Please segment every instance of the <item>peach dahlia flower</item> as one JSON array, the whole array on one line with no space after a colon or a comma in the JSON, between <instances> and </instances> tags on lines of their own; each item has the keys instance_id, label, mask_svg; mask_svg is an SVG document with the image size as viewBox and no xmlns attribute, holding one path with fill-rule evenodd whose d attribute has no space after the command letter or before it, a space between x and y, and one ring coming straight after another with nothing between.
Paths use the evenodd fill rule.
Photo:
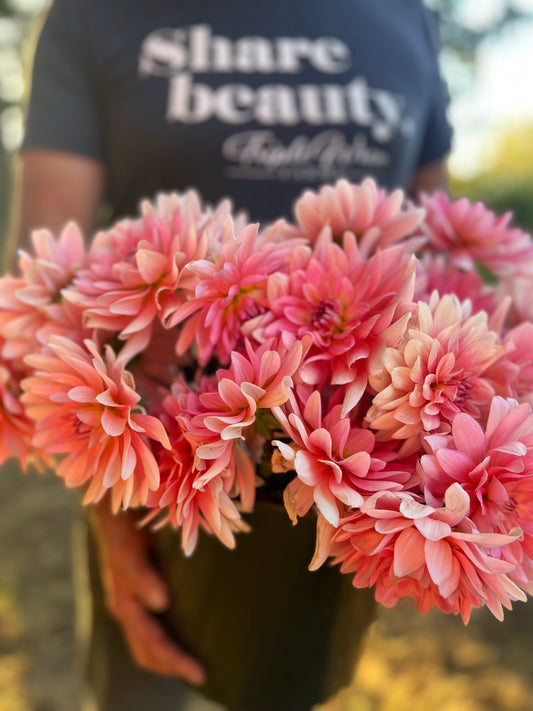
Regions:
<instances>
[{"instance_id":1,"label":"peach dahlia flower","mask_svg":"<svg viewBox=\"0 0 533 711\"><path fill-rule=\"evenodd\" d=\"M341 520L338 530L320 524L317 551L311 569L317 569L329 555L344 573L354 573L353 584L360 589L375 585L376 600L389 608L405 597L414 597L421 614L436 606L446 613L460 614L466 624L469 620L471 609L486 605L499 620L503 618L502 606L510 609L514 600L526 601L525 592L510 578L516 565L501 558L501 551L522 536L519 529L510 530L508 534L481 532L468 517L471 499L457 482L445 490L443 506L435 507L424 504L411 494L402 492L377 492L368 499L360 509Z\"/></svg>"},{"instance_id":2,"label":"peach dahlia flower","mask_svg":"<svg viewBox=\"0 0 533 711\"><path fill-rule=\"evenodd\" d=\"M382 371L370 382L377 392L365 420L376 433L379 440L400 439L406 441L401 452L405 455L420 447L420 436L424 433L447 431L455 415L464 411L479 415L479 409L489 402L495 390L483 374L504 352L496 333L489 330L485 312L470 315L469 301L462 303L453 295L446 295L440 299L435 292L429 304L419 302L416 319L397 349L389 348L384 354Z\"/></svg>"},{"instance_id":3,"label":"peach dahlia flower","mask_svg":"<svg viewBox=\"0 0 533 711\"><path fill-rule=\"evenodd\" d=\"M61 336L50 336L47 352L28 356L28 362L35 374L22 381L23 394L21 399L28 417L35 422L34 447L47 453L62 456L56 471L70 488L88 484L85 496L86 503L99 501L108 490L112 490L113 509L144 502L149 490L159 487L159 470L147 440L154 439L165 447L170 447L167 435L160 421L146 414L139 404L140 395L136 392L131 374L124 370L108 346L103 357L91 341L86 341L82 347Z\"/></svg>"},{"instance_id":4,"label":"peach dahlia flower","mask_svg":"<svg viewBox=\"0 0 533 711\"><path fill-rule=\"evenodd\" d=\"M316 193L308 190L296 201L294 209L297 222L302 234L312 242L316 240L325 227L329 227L335 239L340 241L346 231L352 232L357 238L360 250L367 257L378 250L400 241L410 235L420 223L424 212L420 209L409 206L405 208L404 193L400 190L389 192L379 188L373 179L367 178L359 185L351 184L342 178L333 185L325 185Z\"/></svg>"}]
</instances>

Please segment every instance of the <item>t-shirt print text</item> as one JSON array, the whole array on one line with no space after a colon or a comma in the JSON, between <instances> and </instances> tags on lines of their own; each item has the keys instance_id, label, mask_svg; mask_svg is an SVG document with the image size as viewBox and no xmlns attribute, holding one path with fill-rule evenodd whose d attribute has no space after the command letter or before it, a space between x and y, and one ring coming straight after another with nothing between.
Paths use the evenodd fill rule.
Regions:
<instances>
[{"instance_id":1,"label":"t-shirt print text","mask_svg":"<svg viewBox=\"0 0 533 711\"><path fill-rule=\"evenodd\" d=\"M221 148L228 163L227 177L292 179L299 180L328 180L350 172L350 165L370 169L384 167L390 159L387 144L406 126L402 97L380 88L371 88L363 76L355 75L346 84L324 81L324 75L334 77L349 70L352 64L351 49L337 37L274 37L245 36L235 39L214 34L209 24L199 24L184 28L161 28L150 33L142 43L139 61L139 76L158 77L169 81L166 120L185 124L199 124L214 119L232 127L253 122L271 130L247 130L229 136ZM307 125L315 130L293 135L284 142L276 134L276 127L303 127ZM269 75L270 81L253 86L245 81L249 75ZM304 72L306 76L321 75L321 82L298 83L296 75ZM217 86L213 86L212 75L225 75ZM202 81L202 74L210 74L211 84ZM285 81L271 82L274 75L285 77ZM326 129L317 133L316 127Z\"/></svg>"}]
</instances>

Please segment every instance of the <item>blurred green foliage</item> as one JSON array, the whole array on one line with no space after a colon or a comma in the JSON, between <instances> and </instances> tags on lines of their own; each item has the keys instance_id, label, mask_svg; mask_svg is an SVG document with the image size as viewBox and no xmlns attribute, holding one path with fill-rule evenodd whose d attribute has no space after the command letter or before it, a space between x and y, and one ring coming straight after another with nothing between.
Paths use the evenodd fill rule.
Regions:
<instances>
[{"instance_id":1,"label":"blurred green foliage","mask_svg":"<svg viewBox=\"0 0 533 711\"><path fill-rule=\"evenodd\" d=\"M487 146L487 152L483 170L467 180L451 176L451 189L454 196L464 195L473 200L483 200L497 213L514 212L514 222L533 234L533 122L524 124L510 125L502 130L491 146Z\"/></svg>"}]
</instances>

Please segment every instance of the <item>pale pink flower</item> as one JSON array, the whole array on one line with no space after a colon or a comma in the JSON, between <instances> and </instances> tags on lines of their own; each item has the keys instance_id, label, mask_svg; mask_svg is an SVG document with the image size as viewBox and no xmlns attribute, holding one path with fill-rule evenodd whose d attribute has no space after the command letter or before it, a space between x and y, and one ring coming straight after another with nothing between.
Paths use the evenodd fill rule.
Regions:
<instances>
[{"instance_id":1,"label":"pale pink flower","mask_svg":"<svg viewBox=\"0 0 533 711\"><path fill-rule=\"evenodd\" d=\"M197 457L198 446L182 427L179 420L183 410L183 396L188 391L183 384L176 384L171 393L162 401L162 411L159 416L169 436L171 449L158 448L157 458L161 479L160 488L148 494L146 505L151 511L145 521L157 520L156 528L168 524L176 529L181 528L181 545L186 555L192 555L196 546L200 528L215 535L229 548L235 548L234 532L248 530L248 526L243 520L234 500L240 494L239 483L251 479L254 487L254 470L243 450L238 446L234 448L228 466L208 481L200 482L205 473L204 461Z\"/></svg>"},{"instance_id":2,"label":"pale pink flower","mask_svg":"<svg viewBox=\"0 0 533 711\"><path fill-rule=\"evenodd\" d=\"M284 494L285 505L294 522L297 516L304 516L314 503L322 514L332 525L337 526L343 507L360 507L364 501L364 496L382 489L400 490L410 477L408 469L386 467L386 461L375 448L375 439L372 433L353 424L348 417L341 417L341 405L334 405L324 415L321 394L315 390L309 397L302 411L294 395L284 408L274 407L273 412L286 436L292 440L291 445L280 441L273 441L286 461L296 472L297 477L286 488Z\"/></svg>"},{"instance_id":3,"label":"pale pink flower","mask_svg":"<svg viewBox=\"0 0 533 711\"><path fill-rule=\"evenodd\" d=\"M525 322L509 331L503 338L503 344L505 351L486 371L484 375L491 383L497 395L514 398L520 402L526 402L533 406L533 323Z\"/></svg>"},{"instance_id":4,"label":"pale pink flower","mask_svg":"<svg viewBox=\"0 0 533 711\"><path fill-rule=\"evenodd\" d=\"M272 278L269 284L270 311L260 328L266 336L280 336L286 340L309 338L312 344L300 369L300 376L306 382L320 387L326 384L348 385L342 413L343 416L357 404L367 385L369 371L379 366L382 351L388 346L395 346L402 337L410 317L414 279L414 259L402 245L390 247L379 252L368 260L362 259L353 235L349 233L344 234L343 248L333 242L330 235L324 233L317 242L312 256L292 264L287 278Z\"/></svg>"},{"instance_id":5,"label":"pale pink flower","mask_svg":"<svg viewBox=\"0 0 533 711\"><path fill-rule=\"evenodd\" d=\"M533 414L529 405L496 397L493 399L485 429L471 416L461 413L454 419L450 438L429 437L426 442L432 453L420 457L419 473L424 485L426 500L434 506L439 506L447 489L453 482L458 482L470 498L470 518L481 531L506 533L515 528L520 528L525 535L503 551L501 555L518 566L511 578L529 592L533 592L533 577L529 577L533 552ZM526 571L519 569L524 563Z\"/></svg>"},{"instance_id":6,"label":"pale pink flower","mask_svg":"<svg viewBox=\"0 0 533 711\"><path fill-rule=\"evenodd\" d=\"M412 234L421 222L424 211L411 206L405 207L404 194L400 189L390 193L378 187L373 179L367 177L360 185L352 184L342 178L334 185L326 185L320 188L319 192L305 191L295 204L294 210L297 222L304 236L314 243L326 225L330 229L335 239L340 241L347 230L354 233L357 238L361 253L366 257L378 250L404 239Z\"/></svg>"},{"instance_id":7,"label":"pale pink flower","mask_svg":"<svg viewBox=\"0 0 533 711\"><path fill-rule=\"evenodd\" d=\"M132 375L123 369L110 348L106 347L105 358L100 354L92 342L86 341L83 348L60 336L51 336L45 352L28 356L28 362L36 373L22 382L24 392L21 399L28 417L35 422L34 447L47 453L63 455L56 471L70 488L89 484L84 499L86 503L97 501L111 488L113 508L144 502L149 489L156 489L159 485L159 473L157 464L147 442L148 437L169 448L168 438L160 421L144 413L139 404L140 396L135 390Z\"/></svg>"},{"instance_id":8,"label":"pale pink flower","mask_svg":"<svg viewBox=\"0 0 533 711\"><path fill-rule=\"evenodd\" d=\"M268 310L269 304L266 292L268 276L282 269L288 260L288 255L296 243L289 241L283 243L267 241L264 236L258 234L256 225L250 225L237 236L224 241L219 254L213 255L212 259L198 260L188 268L196 275L197 283L194 297L176 309L168 324L172 326L185 322L178 343L178 353L184 353L194 342L198 355L200 365L206 365L214 353L222 364L228 364L232 351L243 345L242 328L245 322Z\"/></svg>"},{"instance_id":9,"label":"pale pink flower","mask_svg":"<svg viewBox=\"0 0 533 711\"><path fill-rule=\"evenodd\" d=\"M530 236L518 228L508 226L512 217L510 212L498 217L481 202L472 203L466 198L452 201L446 193L437 191L431 195L421 195L421 203L427 214L422 228L428 239L427 247L439 252L447 251L451 263L467 270L474 269L476 261L482 264L494 274L500 277L512 276L516 274L533 275L533 246Z\"/></svg>"},{"instance_id":10,"label":"pale pink flower","mask_svg":"<svg viewBox=\"0 0 533 711\"><path fill-rule=\"evenodd\" d=\"M64 307L61 302L62 292L71 282L76 272L86 263L86 258L82 235L76 224L70 222L61 232L56 240L48 230L38 230L32 233L33 254L21 251L18 264L21 276L16 278L8 275L0 279L0 335L4 340L2 351L2 356L8 360L15 360L18 367L22 367L23 357L36 348L45 336L39 337L43 328L55 330L56 323L70 318L63 315ZM71 323L74 334L81 325L79 321L75 324Z\"/></svg>"},{"instance_id":11,"label":"pale pink flower","mask_svg":"<svg viewBox=\"0 0 533 711\"><path fill-rule=\"evenodd\" d=\"M424 504L411 494L402 492L378 492L365 501L361 509L341 520L339 528L335 530L322 523L318 530L317 552L310 568L317 569L329 555L344 573L355 573L352 584L360 589L375 585L376 600L389 608L405 597L413 597L423 614L435 605L445 612L461 615L466 624L472 608L486 605L499 620L503 618L502 606L510 609L512 601L526 599L524 592L510 578L515 566L501 557L501 551L519 538L522 532L516 528L505 534L479 531L469 518L470 498L457 482L444 491L444 506L434 507Z\"/></svg>"},{"instance_id":12,"label":"pale pink flower","mask_svg":"<svg viewBox=\"0 0 533 711\"><path fill-rule=\"evenodd\" d=\"M501 279L497 287L497 300L502 301L505 299L510 299L510 307L508 316L506 320L506 324L509 329L515 327L526 321L533 322L533 280L531 276L513 275L512 277Z\"/></svg>"},{"instance_id":13,"label":"pale pink flower","mask_svg":"<svg viewBox=\"0 0 533 711\"><path fill-rule=\"evenodd\" d=\"M397 349L387 349L383 359L383 370L370 382L377 392L365 421L377 432L378 440L400 439L406 441L401 451L405 455L418 449L420 445L420 436L424 433L447 431L456 414L463 411L478 415L480 410L489 403L494 391L488 379L484 378L484 371L504 353L496 333L489 330L485 312L470 315L470 302L461 303L454 295L446 295L440 299L435 292L429 304L419 302L416 320Z\"/></svg>"},{"instance_id":14,"label":"pale pink flower","mask_svg":"<svg viewBox=\"0 0 533 711\"><path fill-rule=\"evenodd\" d=\"M182 197L177 195L161 196L155 206L146 201L142 204L142 215L139 219L118 221L109 231L98 233L91 247L89 268L81 271L75 281L75 289L68 290L66 297L85 309L86 324L90 328L118 333L120 339L129 343L122 357L131 357L142 351L149 342L153 322L156 317L165 323L194 287L195 279L185 268L191 261L205 257L208 247L208 241L205 231L209 215L202 212L196 196L193 192ZM224 210L226 221L230 219Z\"/></svg>"}]
</instances>

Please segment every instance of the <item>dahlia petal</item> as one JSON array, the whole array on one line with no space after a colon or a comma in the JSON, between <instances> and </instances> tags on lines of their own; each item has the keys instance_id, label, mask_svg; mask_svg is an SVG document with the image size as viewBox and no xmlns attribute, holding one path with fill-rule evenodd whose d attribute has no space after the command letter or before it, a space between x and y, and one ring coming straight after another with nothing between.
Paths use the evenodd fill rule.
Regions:
<instances>
[{"instance_id":1,"label":"dahlia petal","mask_svg":"<svg viewBox=\"0 0 533 711\"><path fill-rule=\"evenodd\" d=\"M366 373L364 373L359 375L347 386L340 416L345 417L350 413L359 402L367 387L368 379Z\"/></svg>"},{"instance_id":2,"label":"dahlia petal","mask_svg":"<svg viewBox=\"0 0 533 711\"><path fill-rule=\"evenodd\" d=\"M419 533L411 527L402 531L397 538L394 548L394 561L393 566L394 574L400 578L407 576L419 569L425 562L423 540Z\"/></svg>"},{"instance_id":3,"label":"dahlia petal","mask_svg":"<svg viewBox=\"0 0 533 711\"><path fill-rule=\"evenodd\" d=\"M168 269L168 259L165 254L159 253L146 249L139 249L135 256L136 264L141 278L145 284L151 284L159 279Z\"/></svg>"},{"instance_id":4,"label":"dahlia petal","mask_svg":"<svg viewBox=\"0 0 533 711\"><path fill-rule=\"evenodd\" d=\"M117 437L123 434L127 423L125 419L106 407L101 417L101 422L103 430L111 437Z\"/></svg>"},{"instance_id":5,"label":"dahlia petal","mask_svg":"<svg viewBox=\"0 0 533 711\"><path fill-rule=\"evenodd\" d=\"M293 524L296 525L298 521L298 516L304 516L309 510L314 503L313 487L308 486L299 479L293 479L285 488L283 494L284 505Z\"/></svg>"},{"instance_id":6,"label":"dahlia petal","mask_svg":"<svg viewBox=\"0 0 533 711\"><path fill-rule=\"evenodd\" d=\"M433 541L437 541L447 537L451 534L451 528L447 523L431 518L428 517L424 518L419 518L414 521L415 525L425 538Z\"/></svg>"},{"instance_id":7,"label":"dahlia petal","mask_svg":"<svg viewBox=\"0 0 533 711\"><path fill-rule=\"evenodd\" d=\"M339 525L339 510L334 497L331 492L327 482L321 481L313 488L313 494L315 502L319 510L329 523L336 527Z\"/></svg>"},{"instance_id":8,"label":"dahlia petal","mask_svg":"<svg viewBox=\"0 0 533 711\"><path fill-rule=\"evenodd\" d=\"M467 454L472 461L477 461L483 457L485 448L485 435L479 424L470 416L465 413L459 413L454 419L452 425L452 431L456 447Z\"/></svg>"},{"instance_id":9,"label":"dahlia petal","mask_svg":"<svg viewBox=\"0 0 533 711\"><path fill-rule=\"evenodd\" d=\"M68 390L68 397L72 400L83 403L87 403L92 402L96 399L96 395L95 391L91 388L87 386L77 386Z\"/></svg>"},{"instance_id":10,"label":"dahlia petal","mask_svg":"<svg viewBox=\"0 0 533 711\"><path fill-rule=\"evenodd\" d=\"M446 541L440 540L426 540L423 549L429 574L434 583L438 586L446 582L453 572L452 552L450 546Z\"/></svg>"},{"instance_id":11,"label":"dahlia petal","mask_svg":"<svg viewBox=\"0 0 533 711\"><path fill-rule=\"evenodd\" d=\"M316 545L313 557L309 565L309 570L312 571L318 570L326 560L329 554L332 533L335 529L324 517L319 514L317 521L317 530Z\"/></svg>"}]
</instances>

